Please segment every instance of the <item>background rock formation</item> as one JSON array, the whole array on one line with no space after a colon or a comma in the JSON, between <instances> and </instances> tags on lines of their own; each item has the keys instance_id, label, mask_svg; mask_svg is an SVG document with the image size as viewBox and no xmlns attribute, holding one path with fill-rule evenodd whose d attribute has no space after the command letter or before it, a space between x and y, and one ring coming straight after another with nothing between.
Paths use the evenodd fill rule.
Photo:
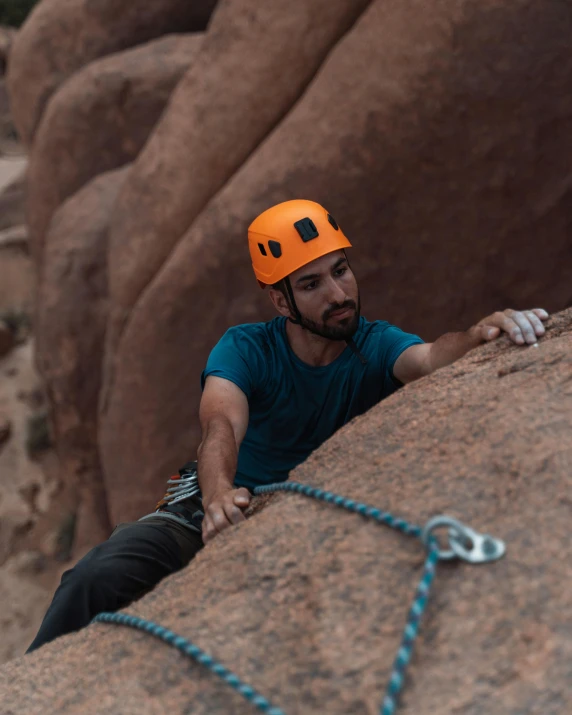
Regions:
<instances>
[{"instance_id":1,"label":"background rock formation","mask_svg":"<svg viewBox=\"0 0 572 715\"><path fill-rule=\"evenodd\" d=\"M266 4L248 0L159 0L151 4L79 0L42 0L16 38L9 62L9 88L18 131L30 146L30 216L38 285L35 323L39 338L37 360L45 378L58 450L78 519L78 553L103 537L115 523L152 510L167 476L194 454L198 441L199 376L211 348L228 325L271 317L270 305L251 274L245 238L247 225L261 211L278 201L305 196L326 204L355 244L351 262L360 282L365 316L386 319L431 341L443 332L464 329L495 309L543 307L552 313L572 303L567 273L569 267L572 101L568 88L572 76L571 7L564 3L433 0L288 1Z\"/></svg>"},{"instance_id":2,"label":"background rock formation","mask_svg":"<svg viewBox=\"0 0 572 715\"><path fill-rule=\"evenodd\" d=\"M26 143L30 144L47 102L55 90L78 69L98 58L148 41L164 34L175 32L194 32L204 30L216 0L163 0L151 3L140 0L119 4L112 0L101 0L96 3L86 0L42 0L34 10L20 32L12 54L8 79L12 97L12 110L22 138Z\"/></svg>"},{"instance_id":3,"label":"background rock formation","mask_svg":"<svg viewBox=\"0 0 572 715\"><path fill-rule=\"evenodd\" d=\"M45 380L53 416L55 435L61 457L61 465L69 481L77 483L79 502L79 527L75 546L80 550L109 535L109 520L98 454L94 447L97 443L97 409L107 312L107 268L106 255L111 209L128 171L126 167L99 176L62 205L52 221L43 268L43 281L37 319L38 363Z\"/></svg>"},{"instance_id":4,"label":"background rock formation","mask_svg":"<svg viewBox=\"0 0 572 715\"><path fill-rule=\"evenodd\" d=\"M54 97L49 104L36 135L28 174L29 196L29 221L34 250L40 263L45 235L54 212L59 205L99 174L120 167L136 158L164 109L172 91L199 51L201 39L199 35L172 35L93 62L76 73Z\"/></svg>"},{"instance_id":5,"label":"background rock formation","mask_svg":"<svg viewBox=\"0 0 572 715\"><path fill-rule=\"evenodd\" d=\"M328 205L356 246L351 260L360 280L365 315L389 320L430 340L448 330L463 329L498 308L545 306L549 311L571 303L570 283L553 279L553 266L568 262L568 238L572 105L563 91L565 78L572 75L572 54L564 47L571 16L565 6L540 7L524 1L499 9L497 4L466 5L459 16L457 3L384 2L373 2L332 51L299 101L210 201L160 265L133 306L124 296L142 277L138 256L145 256L146 245L135 240L145 232L133 233L133 248L128 248L129 230L121 232L123 251L115 252L113 219L110 259L111 316L105 365L100 447L113 521L131 518L148 508L150 493L162 490L161 476L173 470L192 453L200 438L196 410L200 394L199 375L212 346L228 325L271 316L268 300L252 279L244 230L257 213L275 202L303 195ZM179 165L179 153L160 154L162 170ZM127 318L116 344L114 314L118 307ZM520 39L523 32L530 39L524 52ZM529 76L536 76L535 92L530 90ZM160 252L158 239L152 245L155 256Z\"/></svg>"},{"instance_id":6,"label":"background rock formation","mask_svg":"<svg viewBox=\"0 0 572 715\"><path fill-rule=\"evenodd\" d=\"M440 566L407 682L400 715L443 713L556 715L572 709L572 644L569 625L572 618L572 545L570 523L572 384L572 309L551 318L537 347L515 347L506 337L473 352L459 362L405 388L341 430L292 473L292 478L368 502L419 525L443 511L506 541L507 554L500 562L479 566L455 563ZM287 494L271 497L251 519L216 538L185 570L165 580L153 593L126 609L185 635L213 655L291 715L377 713L423 561L422 544L395 531L306 497ZM208 671L152 637L123 627L96 625L50 644L25 659L13 661L0 671L0 699L8 712L44 713L163 712L251 714L255 709Z\"/></svg>"}]
</instances>

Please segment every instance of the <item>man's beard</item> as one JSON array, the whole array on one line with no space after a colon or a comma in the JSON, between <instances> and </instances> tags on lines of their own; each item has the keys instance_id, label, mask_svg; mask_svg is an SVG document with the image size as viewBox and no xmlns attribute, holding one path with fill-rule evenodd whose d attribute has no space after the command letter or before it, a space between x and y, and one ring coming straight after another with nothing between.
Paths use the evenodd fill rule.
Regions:
<instances>
[{"instance_id":1,"label":"man's beard","mask_svg":"<svg viewBox=\"0 0 572 715\"><path fill-rule=\"evenodd\" d=\"M358 298L357 307L355 301L349 300L340 305L331 306L323 315L321 324L300 314L300 324L311 333L330 340L341 341L349 341L354 335L359 325L361 305L360 297L358 293ZM344 322L337 325L328 325L326 322L333 312L340 311L346 308L353 308L355 311L351 317L343 319Z\"/></svg>"}]
</instances>

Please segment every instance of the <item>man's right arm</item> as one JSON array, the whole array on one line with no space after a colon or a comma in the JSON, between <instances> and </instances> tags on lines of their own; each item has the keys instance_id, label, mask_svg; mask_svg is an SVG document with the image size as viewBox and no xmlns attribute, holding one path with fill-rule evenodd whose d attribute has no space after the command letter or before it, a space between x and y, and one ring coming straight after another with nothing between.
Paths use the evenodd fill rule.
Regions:
<instances>
[{"instance_id":1,"label":"man's right arm","mask_svg":"<svg viewBox=\"0 0 572 715\"><path fill-rule=\"evenodd\" d=\"M209 376L206 380L199 411L202 434L202 440L198 450L198 474L202 495L205 516L203 522L203 539L205 543L230 526L244 520L243 510L249 505L251 496L246 488L235 489L233 485L237 467L238 451L248 425L249 411L247 398L243 391L231 381L215 376Z\"/></svg>"}]
</instances>

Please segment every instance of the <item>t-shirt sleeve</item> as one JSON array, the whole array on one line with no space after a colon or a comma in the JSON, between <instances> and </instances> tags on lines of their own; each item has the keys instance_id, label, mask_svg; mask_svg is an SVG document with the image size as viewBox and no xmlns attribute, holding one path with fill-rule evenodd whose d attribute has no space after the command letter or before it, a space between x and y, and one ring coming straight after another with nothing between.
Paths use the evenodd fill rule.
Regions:
<instances>
[{"instance_id":1,"label":"t-shirt sleeve","mask_svg":"<svg viewBox=\"0 0 572 715\"><path fill-rule=\"evenodd\" d=\"M383 352L384 374L385 372L383 390L386 396L390 395L404 384L394 376L393 368L399 356L408 348L416 344L424 344L424 340L415 334L407 333L395 326L388 324L383 334L384 339L383 344L384 348Z\"/></svg>"},{"instance_id":2,"label":"t-shirt sleeve","mask_svg":"<svg viewBox=\"0 0 572 715\"><path fill-rule=\"evenodd\" d=\"M229 328L212 350L207 361L207 365L201 375L201 388L204 389L206 378L211 375L217 376L231 381L241 389L249 400L257 389L264 384L266 377L266 364L263 358L261 348L257 344L255 338L239 327Z\"/></svg>"}]
</instances>

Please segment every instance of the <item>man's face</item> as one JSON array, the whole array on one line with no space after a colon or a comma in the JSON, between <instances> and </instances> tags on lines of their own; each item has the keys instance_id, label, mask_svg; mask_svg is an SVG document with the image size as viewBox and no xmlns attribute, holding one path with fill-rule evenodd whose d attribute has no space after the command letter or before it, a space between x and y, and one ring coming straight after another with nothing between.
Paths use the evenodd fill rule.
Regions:
<instances>
[{"instance_id":1,"label":"man's face","mask_svg":"<svg viewBox=\"0 0 572 715\"><path fill-rule=\"evenodd\" d=\"M355 333L359 324L360 310L360 298L356 280L349 266L344 252L340 250L317 259L291 274L290 279L295 300L302 319L300 324L312 333L331 340L350 340Z\"/></svg>"}]
</instances>

